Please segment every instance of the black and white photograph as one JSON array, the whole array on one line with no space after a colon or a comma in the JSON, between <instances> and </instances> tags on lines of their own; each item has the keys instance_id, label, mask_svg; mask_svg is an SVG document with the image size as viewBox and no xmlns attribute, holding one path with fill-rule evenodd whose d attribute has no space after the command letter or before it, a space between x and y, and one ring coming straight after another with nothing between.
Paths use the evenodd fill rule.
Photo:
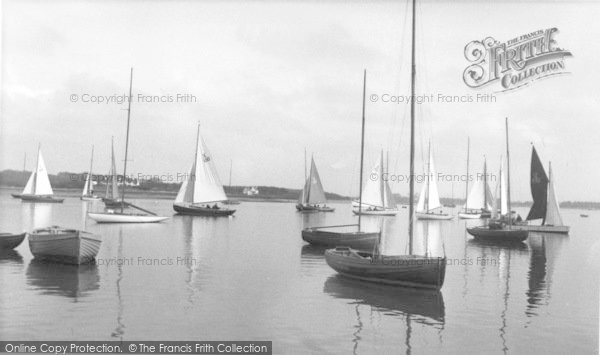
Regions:
<instances>
[{"instance_id":1,"label":"black and white photograph","mask_svg":"<svg viewBox=\"0 0 600 355\"><path fill-rule=\"evenodd\" d=\"M589 0L322 0L127 0L0 0L0 353L79 354L599 354L600 329L600 91L598 70L600 2Z\"/></svg>"}]
</instances>

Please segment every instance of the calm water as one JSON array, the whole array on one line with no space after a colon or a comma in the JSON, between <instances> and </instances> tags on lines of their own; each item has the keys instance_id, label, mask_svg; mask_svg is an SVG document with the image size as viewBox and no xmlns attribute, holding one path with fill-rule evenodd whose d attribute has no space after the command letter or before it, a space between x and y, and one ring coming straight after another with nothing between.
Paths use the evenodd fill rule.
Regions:
<instances>
[{"instance_id":1,"label":"calm water","mask_svg":"<svg viewBox=\"0 0 600 355\"><path fill-rule=\"evenodd\" d=\"M241 203L234 218L174 217L165 223L148 225L101 225L84 218L86 209L100 209L71 197L62 204L27 204L13 198L5 190L0 192L0 220L3 231L25 231L52 224L86 229L104 237L96 265L80 267L33 262L26 240L15 252L0 255L0 339L19 340L272 340L275 353L409 353L507 352L598 353L599 245L600 213L586 210L590 218L579 218L581 211L563 210L563 217L573 230L569 236L532 234L523 246L503 247L478 244L465 234L465 221L417 222L417 247L436 255L445 253L449 259L444 287L439 293L373 285L339 278L326 264L321 251L305 245L299 233L304 226L347 223L353 221L349 205L335 204L336 213L304 215L295 212L293 204L269 203ZM395 218L365 218L365 228L383 228L382 250L389 254L406 252L406 209ZM161 214L173 215L170 200L142 200L138 203Z\"/></svg>"}]
</instances>

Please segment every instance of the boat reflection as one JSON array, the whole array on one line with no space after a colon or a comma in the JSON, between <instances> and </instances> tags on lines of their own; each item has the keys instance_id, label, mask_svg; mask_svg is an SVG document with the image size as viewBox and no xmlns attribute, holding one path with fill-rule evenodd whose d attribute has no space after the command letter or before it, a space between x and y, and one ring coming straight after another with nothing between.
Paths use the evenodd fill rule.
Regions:
<instances>
[{"instance_id":1,"label":"boat reflection","mask_svg":"<svg viewBox=\"0 0 600 355\"><path fill-rule=\"evenodd\" d=\"M527 305L525 313L528 317L537 316L539 312L537 309L542 306L548 305L551 295L552 275L554 270L554 266L558 259L558 255L562 244L569 241L568 235L549 234L539 233L530 233L528 241L530 248L530 259L528 275L528 288L526 292L527 300Z\"/></svg>"},{"instance_id":2,"label":"boat reflection","mask_svg":"<svg viewBox=\"0 0 600 355\"><path fill-rule=\"evenodd\" d=\"M0 249L0 264L9 264L18 265L16 264L22 265L23 263L23 259L19 252L13 249Z\"/></svg>"},{"instance_id":3,"label":"boat reflection","mask_svg":"<svg viewBox=\"0 0 600 355\"><path fill-rule=\"evenodd\" d=\"M117 325L114 330L111 334L111 337L116 338L122 340L124 334L125 326L123 323L123 303L121 289L121 285L123 277L123 263L117 263L117 271L116 288L118 304L117 311ZM122 229L120 226L119 231L118 245L117 256L117 260L123 260L123 242Z\"/></svg>"},{"instance_id":4,"label":"boat reflection","mask_svg":"<svg viewBox=\"0 0 600 355\"><path fill-rule=\"evenodd\" d=\"M35 204L22 204L22 218L24 230L30 231L34 229L48 227L53 225L52 222L53 204Z\"/></svg>"},{"instance_id":5,"label":"boat reflection","mask_svg":"<svg viewBox=\"0 0 600 355\"><path fill-rule=\"evenodd\" d=\"M100 277L95 263L80 265L72 265L39 260L34 259L29 264L26 271L27 283L31 286L40 290L42 294L51 295L58 295L67 297L77 299L87 296L92 291L98 290Z\"/></svg>"},{"instance_id":6,"label":"boat reflection","mask_svg":"<svg viewBox=\"0 0 600 355\"><path fill-rule=\"evenodd\" d=\"M324 292L333 297L340 299L350 300L352 304L358 304L370 306L373 310L387 315L398 316L410 315L411 319L419 323L440 327L444 325L445 309L442 292L438 291L390 286L373 283L367 283L346 278L337 274L328 278L324 285Z\"/></svg>"}]
</instances>

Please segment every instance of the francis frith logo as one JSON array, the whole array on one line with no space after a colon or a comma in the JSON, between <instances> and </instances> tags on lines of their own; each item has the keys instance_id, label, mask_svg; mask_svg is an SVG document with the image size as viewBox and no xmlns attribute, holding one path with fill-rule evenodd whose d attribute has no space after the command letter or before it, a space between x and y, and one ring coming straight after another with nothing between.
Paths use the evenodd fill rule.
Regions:
<instances>
[{"instance_id":1,"label":"francis frith logo","mask_svg":"<svg viewBox=\"0 0 600 355\"><path fill-rule=\"evenodd\" d=\"M470 42L465 46L464 53L465 57L471 64L464 70L463 79L466 85L473 88L478 88L487 85L500 85L499 91L507 91L522 87L540 79L567 73L565 65L565 57L571 56L571 52L559 47L554 37L558 31L557 27L536 31L516 37L505 42L500 42L491 37Z\"/></svg>"}]
</instances>

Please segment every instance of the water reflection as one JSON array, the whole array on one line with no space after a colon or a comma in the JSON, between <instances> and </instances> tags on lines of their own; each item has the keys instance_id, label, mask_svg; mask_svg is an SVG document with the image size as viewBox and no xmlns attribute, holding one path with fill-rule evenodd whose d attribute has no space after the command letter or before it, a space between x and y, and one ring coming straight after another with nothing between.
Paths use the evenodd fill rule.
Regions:
<instances>
[{"instance_id":1,"label":"water reflection","mask_svg":"<svg viewBox=\"0 0 600 355\"><path fill-rule=\"evenodd\" d=\"M405 318L407 327L405 343L407 347L407 353L410 353L412 348L410 342L412 331L412 322L434 327L441 331L445 323L445 307L442 293L438 291L407 288L382 285L374 283L367 283L345 278L339 275L333 275L327 279L324 285L324 292L332 297L350 301L349 304L354 304L357 320L356 330L352 338L354 353L358 353L358 346L361 340L360 333L363 328L359 306L367 306L370 312L374 312L388 316Z\"/></svg>"},{"instance_id":2,"label":"water reflection","mask_svg":"<svg viewBox=\"0 0 600 355\"><path fill-rule=\"evenodd\" d=\"M122 340L124 334L125 326L123 323L123 303L121 290L121 286L123 278L123 263L117 263L117 269L116 290L118 303L117 308L117 325L114 330L111 334L111 337L116 338ZM117 255L117 260L123 260L123 243L122 228L119 228L119 233Z\"/></svg>"},{"instance_id":3,"label":"water reflection","mask_svg":"<svg viewBox=\"0 0 600 355\"><path fill-rule=\"evenodd\" d=\"M98 290L100 277L95 263L80 265L70 265L33 259L29 264L26 271L27 283L35 288L40 290L42 294L51 295L57 295L72 298L76 301L80 298L87 296L92 291Z\"/></svg>"},{"instance_id":4,"label":"water reflection","mask_svg":"<svg viewBox=\"0 0 600 355\"><path fill-rule=\"evenodd\" d=\"M19 252L13 249L0 249L0 264L22 265L23 263L23 259Z\"/></svg>"},{"instance_id":5,"label":"water reflection","mask_svg":"<svg viewBox=\"0 0 600 355\"><path fill-rule=\"evenodd\" d=\"M24 226L24 230L30 230L47 227L52 225L52 216L54 204L41 204L33 203L31 204L22 204L22 218Z\"/></svg>"}]
</instances>

